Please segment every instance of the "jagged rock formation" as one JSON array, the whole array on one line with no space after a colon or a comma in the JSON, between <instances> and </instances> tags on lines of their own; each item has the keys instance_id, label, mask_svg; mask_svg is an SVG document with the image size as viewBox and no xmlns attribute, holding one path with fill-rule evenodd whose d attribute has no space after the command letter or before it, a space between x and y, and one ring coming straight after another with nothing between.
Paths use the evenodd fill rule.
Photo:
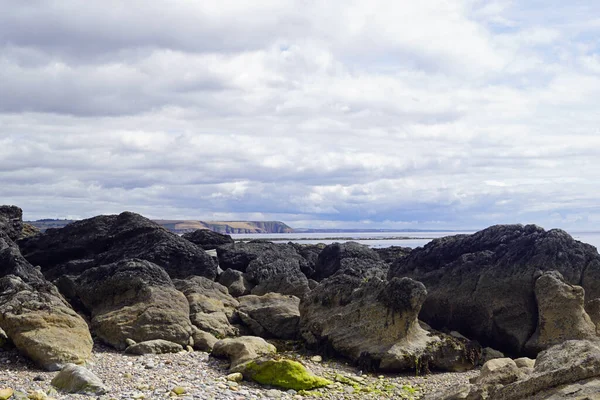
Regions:
<instances>
[{"instance_id":1,"label":"jagged rock formation","mask_svg":"<svg viewBox=\"0 0 600 400\"><path fill-rule=\"evenodd\" d=\"M525 344L537 329L537 306L534 293L535 281L543 271L555 270L560 272L568 283L582 286L590 299L600 297L600 256L594 247L575 240L563 230L546 230L533 225L497 225L471 235L459 235L436 239L421 248L414 249L407 257L397 260L391 268L388 277L409 277L423 282L429 293L419 317L436 329L446 328L457 331L484 344L511 354L523 354Z\"/></svg>"},{"instance_id":2,"label":"jagged rock formation","mask_svg":"<svg viewBox=\"0 0 600 400\"><path fill-rule=\"evenodd\" d=\"M453 370L458 371L473 368L477 363L481 350L478 345L446 335L434 335L421 328L417 319L421 306L427 295L425 287L420 283L408 278L394 278L388 282L377 277L367 278L355 272L360 269L360 262L357 268L348 268L348 274L343 270L324 280L301 300L300 307L301 320L300 325L301 334L309 345L326 351L330 349L358 363L361 369L392 371L413 370L422 371L430 369Z\"/></svg>"},{"instance_id":3,"label":"jagged rock formation","mask_svg":"<svg viewBox=\"0 0 600 400\"><path fill-rule=\"evenodd\" d=\"M84 272L75 280L76 294L91 315L91 324L93 332L105 342L120 350L127 348L127 338L138 342L159 339L167 340L184 346L188 344L192 335L192 327L188 302L184 295L176 289L166 272L157 265L145 260L131 259L92 268Z\"/></svg>"},{"instance_id":4,"label":"jagged rock formation","mask_svg":"<svg viewBox=\"0 0 600 400\"><path fill-rule=\"evenodd\" d=\"M19 232L21 211L15 207L1 207L0 215L0 328L21 352L45 369L55 370L68 363L83 363L91 357L92 340L86 323L71 307L60 294L54 285L47 281L40 272L23 258L17 246L11 238L19 237L21 232Z\"/></svg>"},{"instance_id":5,"label":"jagged rock formation","mask_svg":"<svg viewBox=\"0 0 600 400\"><path fill-rule=\"evenodd\" d=\"M365 245L354 242L346 242L344 243L335 243L328 245L320 252L315 268L315 272L311 278L320 281L335 274L337 272L349 268L356 269L358 268L364 271L375 269L375 268L387 271L388 265L382 261L377 253L372 249Z\"/></svg>"},{"instance_id":6,"label":"jagged rock formation","mask_svg":"<svg viewBox=\"0 0 600 400\"><path fill-rule=\"evenodd\" d=\"M389 264L393 264L396 261L409 255L413 248L397 246L389 246L391 247L375 248L373 249L379 256L382 260Z\"/></svg>"},{"instance_id":7,"label":"jagged rock formation","mask_svg":"<svg viewBox=\"0 0 600 400\"><path fill-rule=\"evenodd\" d=\"M208 229L199 229L192 232L186 233L181 236L184 238L206 250L216 249L218 247L222 245L234 243L234 241L231 236L212 231Z\"/></svg>"},{"instance_id":8,"label":"jagged rock formation","mask_svg":"<svg viewBox=\"0 0 600 400\"><path fill-rule=\"evenodd\" d=\"M245 276L253 285L252 294L260 295L272 292L300 296L309 291L308 280L301 270L309 264L304 257L298 254L292 245L284 244L276 244L259 241L254 241L246 243L237 243L218 247L217 251L220 267L225 270L229 268L245 272Z\"/></svg>"},{"instance_id":9,"label":"jagged rock formation","mask_svg":"<svg viewBox=\"0 0 600 400\"><path fill-rule=\"evenodd\" d=\"M100 216L72 223L61 229L49 229L42 234L20 240L19 245L24 255L32 264L40 265L45 276L52 280L65 274L77 275L90 268L133 258L143 259L159 265L173 278L184 278L191 275L205 276L211 279L216 278L217 268L215 261L199 247L159 226L148 219L132 212L125 212L118 215Z\"/></svg>"}]
</instances>

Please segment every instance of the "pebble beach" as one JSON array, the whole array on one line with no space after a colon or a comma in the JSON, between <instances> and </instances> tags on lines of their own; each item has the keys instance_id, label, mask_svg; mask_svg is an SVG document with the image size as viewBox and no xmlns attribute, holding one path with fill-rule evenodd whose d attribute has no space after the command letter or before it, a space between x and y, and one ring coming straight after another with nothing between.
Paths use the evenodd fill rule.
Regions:
<instances>
[{"instance_id":1,"label":"pebble beach","mask_svg":"<svg viewBox=\"0 0 600 400\"><path fill-rule=\"evenodd\" d=\"M431 392L436 392L460 383L467 383L469 378L478 375L477 371L462 373L435 373L423 376L411 374L391 374L379 375L363 373L352 366L340 360L330 359L323 360L318 356L295 351L281 354L300 361L314 373L334 381L329 387L306 392L284 391L245 381L237 382L228 379L228 361L211 357L205 352L183 352L171 354L132 356L124 354L102 345L95 345L92 360L87 367L103 381L108 391L104 396L94 396L56 392L50 382L57 372L48 372L40 369L13 349L0 352L0 388L12 388L15 392L13 399L99 399L103 400L118 399L162 399L175 398L188 400L197 399L247 400L254 399L377 399L381 398L400 399L418 399Z\"/></svg>"}]
</instances>

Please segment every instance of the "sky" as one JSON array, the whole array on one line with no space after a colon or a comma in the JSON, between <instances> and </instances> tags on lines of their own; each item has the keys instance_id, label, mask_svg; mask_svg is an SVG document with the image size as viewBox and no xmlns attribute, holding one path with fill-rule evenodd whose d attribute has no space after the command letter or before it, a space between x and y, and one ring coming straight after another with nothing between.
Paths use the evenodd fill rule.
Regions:
<instances>
[{"instance_id":1,"label":"sky","mask_svg":"<svg viewBox=\"0 0 600 400\"><path fill-rule=\"evenodd\" d=\"M476 229L499 223L534 223L544 227L600 231L600 4L595 0L420 0L343 0L169 1L0 0L0 203L23 207L25 219L82 218L131 210L152 218L223 220L281 220L291 226L321 228Z\"/></svg>"}]
</instances>

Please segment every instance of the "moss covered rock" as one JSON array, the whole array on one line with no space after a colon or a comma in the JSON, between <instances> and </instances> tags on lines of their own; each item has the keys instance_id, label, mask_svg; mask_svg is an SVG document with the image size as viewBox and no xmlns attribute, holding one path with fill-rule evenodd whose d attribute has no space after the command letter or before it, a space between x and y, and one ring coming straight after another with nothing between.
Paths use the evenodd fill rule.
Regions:
<instances>
[{"instance_id":1,"label":"moss covered rock","mask_svg":"<svg viewBox=\"0 0 600 400\"><path fill-rule=\"evenodd\" d=\"M295 361L284 359L279 360L271 359L262 359L248 362L243 366L242 373L246 379L252 380L261 384L274 386L286 389L301 390L308 390L326 386L332 384L332 382L324 378L316 376L311 373L300 363Z\"/></svg>"}]
</instances>

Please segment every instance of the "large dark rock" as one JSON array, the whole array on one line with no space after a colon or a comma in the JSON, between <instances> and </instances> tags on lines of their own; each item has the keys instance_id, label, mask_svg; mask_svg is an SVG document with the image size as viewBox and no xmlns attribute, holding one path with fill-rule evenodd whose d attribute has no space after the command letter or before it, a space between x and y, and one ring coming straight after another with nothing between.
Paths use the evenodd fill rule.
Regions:
<instances>
[{"instance_id":1,"label":"large dark rock","mask_svg":"<svg viewBox=\"0 0 600 400\"><path fill-rule=\"evenodd\" d=\"M534 291L535 281L543 271L556 270L562 274L567 282L584 287L587 299L600 298L600 256L594 247L575 240L563 230L545 230L535 225L497 225L471 235L457 235L434 240L423 247L413 250L407 257L397 260L390 270L388 278L407 277L421 281L427 288L429 294L419 317L436 329L446 328L457 331L484 344L511 354L521 354L525 344L536 330L538 313Z\"/></svg>"},{"instance_id":2,"label":"large dark rock","mask_svg":"<svg viewBox=\"0 0 600 400\"><path fill-rule=\"evenodd\" d=\"M275 293L268 293L262 296L251 295L245 296L239 298L240 305L238 308L238 313L241 319L252 331L256 335L265 338L276 338L289 340L296 339L299 333L298 326L300 317L299 310L299 305L300 299L294 296L288 296Z\"/></svg>"},{"instance_id":3,"label":"large dark rock","mask_svg":"<svg viewBox=\"0 0 600 400\"><path fill-rule=\"evenodd\" d=\"M422 329L417 319L421 306L427 295L425 287L420 283L408 278L394 278L388 282L379 277L357 273L358 268L343 270L324 280L300 301L300 331L307 344L320 350L344 356L358 364L361 369L391 371L414 370L421 372L431 369L462 371L476 366L481 350L477 344L442 334L433 334Z\"/></svg>"},{"instance_id":4,"label":"large dark rock","mask_svg":"<svg viewBox=\"0 0 600 400\"><path fill-rule=\"evenodd\" d=\"M391 247L375 248L373 249L379 256L382 260L389 264L393 263L401 258L408 256L413 249L408 247L394 246L389 246Z\"/></svg>"},{"instance_id":5,"label":"large dark rock","mask_svg":"<svg viewBox=\"0 0 600 400\"><path fill-rule=\"evenodd\" d=\"M216 249L218 247L222 245L234 243L234 241L230 235L223 234L207 229L199 229L192 232L185 233L182 237L206 250Z\"/></svg>"},{"instance_id":6,"label":"large dark rock","mask_svg":"<svg viewBox=\"0 0 600 400\"><path fill-rule=\"evenodd\" d=\"M307 260L299 254L291 244L277 244L259 241L244 243L237 243L218 247L217 251L220 267L225 270L229 268L245 272L245 277L255 286L252 290L252 294L260 295L271 292L293 295L300 297L309 290L307 277L302 272L308 265Z\"/></svg>"},{"instance_id":7,"label":"large dark rock","mask_svg":"<svg viewBox=\"0 0 600 400\"><path fill-rule=\"evenodd\" d=\"M60 294L55 286L46 280L41 273L22 257L17 246L4 231L0 231L0 330L3 330L18 349L43 368L51 370L58 369L66 363L83 363L91 357L92 341L86 322L76 313Z\"/></svg>"},{"instance_id":8,"label":"large dark rock","mask_svg":"<svg viewBox=\"0 0 600 400\"><path fill-rule=\"evenodd\" d=\"M302 271L307 277L311 280L315 271L318 260L319 255L326 245L321 243L319 244L307 244L293 243L289 242L296 250L300 255L306 259L307 263L302 266Z\"/></svg>"},{"instance_id":9,"label":"large dark rock","mask_svg":"<svg viewBox=\"0 0 600 400\"><path fill-rule=\"evenodd\" d=\"M311 278L319 281L333 275L340 270L346 269L350 267L354 269L359 268L360 270L367 269L374 267L387 269L388 267L374 250L365 245L354 242L347 242L343 243L335 243L328 245L320 252L315 268L315 272Z\"/></svg>"},{"instance_id":10,"label":"large dark rock","mask_svg":"<svg viewBox=\"0 0 600 400\"><path fill-rule=\"evenodd\" d=\"M146 260L131 259L88 269L75 280L76 293L81 302L91 314L91 323L93 332L105 342L121 350L127 348L127 338L139 342L157 339L162 339L184 345L188 344L192 335L192 325L190 321L189 305L185 296L176 289L167 273L161 267Z\"/></svg>"},{"instance_id":11,"label":"large dark rock","mask_svg":"<svg viewBox=\"0 0 600 400\"><path fill-rule=\"evenodd\" d=\"M118 215L100 216L72 223L60 229L49 229L42 234L20 240L19 244L24 255L33 265L40 265L44 274L51 280L65 274L77 275L89 268L133 258L146 260L156 264L165 269L172 278L184 278L191 275L204 276L214 280L217 272L216 262L199 247L180 237L142 216L131 212L125 212Z\"/></svg>"},{"instance_id":12,"label":"large dark rock","mask_svg":"<svg viewBox=\"0 0 600 400\"><path fill-rule=\"evenodd\" d=\"M5 232L10 239L14 241L20 237L23 227L22 215L22 211L19 207L13 206L4 205L0 207L0 231Z\"/></svg>"}]
</instances>

